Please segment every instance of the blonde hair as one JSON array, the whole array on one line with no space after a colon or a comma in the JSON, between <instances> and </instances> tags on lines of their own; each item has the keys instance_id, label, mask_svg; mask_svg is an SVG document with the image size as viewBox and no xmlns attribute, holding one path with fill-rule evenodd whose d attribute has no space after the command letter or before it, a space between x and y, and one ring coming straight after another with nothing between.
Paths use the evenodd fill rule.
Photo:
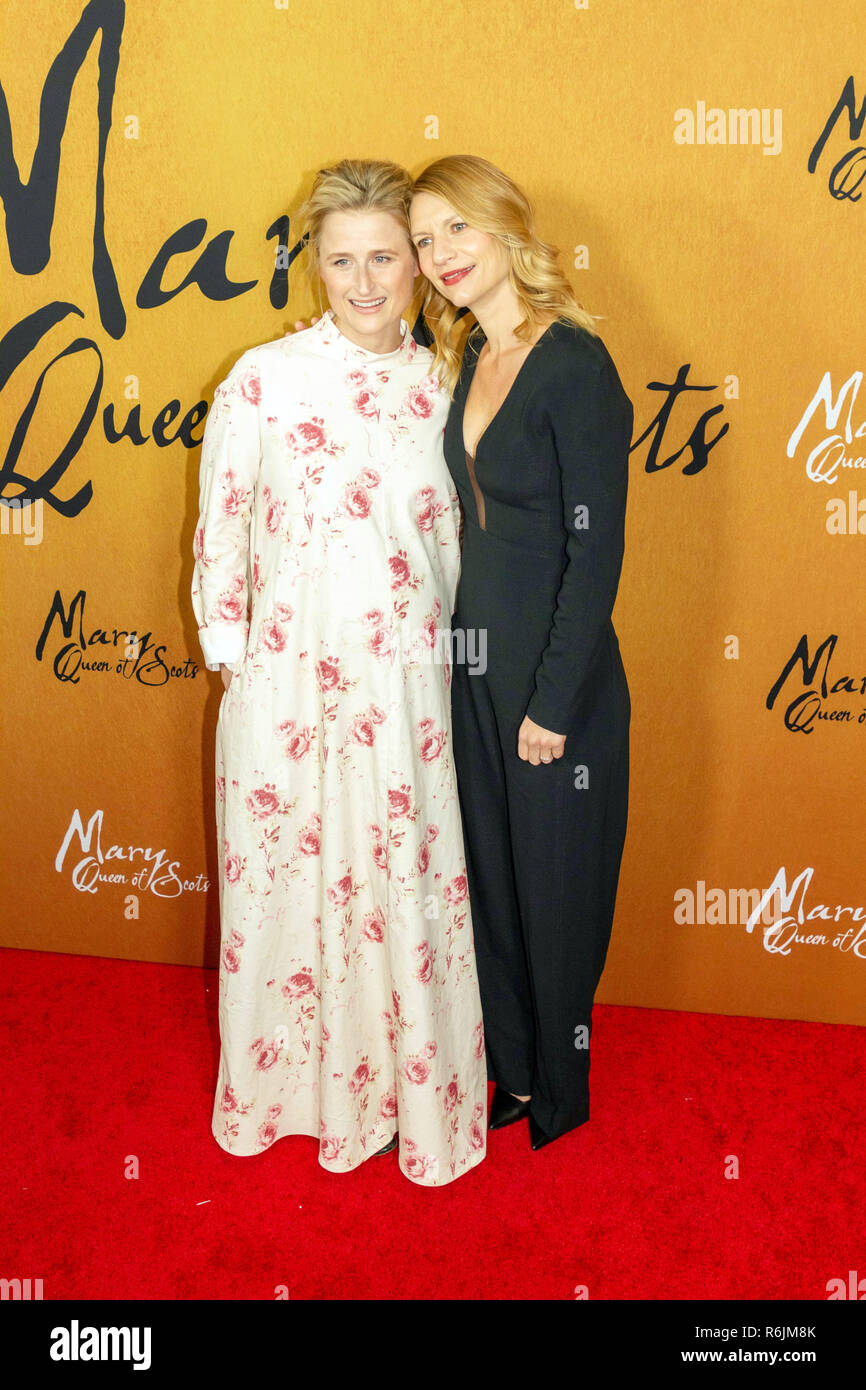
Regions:
<instances>
[{"instance_id":1,"label":"blonde hair","mask_svg":"<svg viewBox=\"0 0 866 1390\"><path fill-rule=\"evenodd\" d=\"M408 171L389 161L343 159L335 165L318 170L310 193L298 211L300 238L306 238L304 265L306 286L317 300L320 315L323 311L322 284L319 274L320 244L324 221L328 213L336 211L346 212L375 210L390 213L403 226L417 263L417 252L410 238L409 207L413 191L413 181ZM411 305L420 302L420 290L414 296L404 315L412 326L417 313L410 318Z\"/></svg>"},{"instance_id":2,"label":"blonde hair","mask_svg":"<svg viewBox=\"0 0 866 1390\"><path fill-rule=\"evenodd\" d=\"M533 208L525 194L505 173L481 156L444 156L427 167L414 181L414 194L427 192L447 201L469 225L498 239L509 252L509 279L524 315L513 331L516 337L528 342L535 338L535 328L562 317L598 337L595 320L604 316L591 314L579 301L558 263L558 248L540 239L535 232ZM462 353L457 347L465 322L471 325L463 346L467 346L478 323L471 311L458 320L458 309L427 280L421 307L433 341L434 361L431 370L436 372L452 394L459 376Z\"/></svg>"}]
</instances>

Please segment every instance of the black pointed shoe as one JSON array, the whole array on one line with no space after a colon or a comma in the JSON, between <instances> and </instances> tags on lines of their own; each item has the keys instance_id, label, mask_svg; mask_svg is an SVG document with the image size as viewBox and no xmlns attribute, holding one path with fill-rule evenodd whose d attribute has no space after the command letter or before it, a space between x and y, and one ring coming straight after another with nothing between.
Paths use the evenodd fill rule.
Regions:
<instances>
[{"instance_id":1,"label":"black pointed shoe","mask_svg":"<svg viewBox=\"0 0 866 1390\"><path fill-rule=\"evenodd\" d=\"M530 1112L529 1119L529 1130L532 1150L536 1150L540 1149L551 1142L559 1136L550 1136L540 1126L534 1116Z\"/></svg>"},{"instance_id":2,"label":"black pointed shoe","mask_svg":"<svg viewBox=\"0 0 866 1390\"><path fill-rule=\"evenodd\" d=\"M488 1130L495 1130L511 1124L528 1115L530 1106L531 1100L521 1101L497 1084L491 1105L488 1126Z\"/></svg>"},{"instance_id":3,"label":"black pointed shoe","mask_svg":"<svg viewBox=\"0 0 866 1390\"><path fill-rule=\"evenodd\" d=\"M399 1131L395 1131L394 1135L390 1142L379 1150L374 1152L373 1156L377 1156L388 1153L397 1147L398 1141Z\"/></svg>"}]
</instances>

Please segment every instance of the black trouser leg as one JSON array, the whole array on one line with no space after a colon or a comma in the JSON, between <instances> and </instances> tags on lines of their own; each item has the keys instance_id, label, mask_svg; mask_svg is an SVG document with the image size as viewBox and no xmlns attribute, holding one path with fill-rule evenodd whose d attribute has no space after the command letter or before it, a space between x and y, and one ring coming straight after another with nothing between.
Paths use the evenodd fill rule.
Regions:
<instances>
[{"instance_id":1,"label":"black trouser leg","mask_svg":"<svg viewBox=\"0 0 866 1390\"><path fill-rule=\"evenodd\" d=\"M485 674L470 675L465 666L454 665L452 695L452 732L465 842L468 883L487 1052L488 1076L504 1089L519 1095L531 1094L535 1051L535 1023L532 1009L530 980L514 878L504 770L498 730Z\"/></svg>"},{"instance_id":2,"label":"black trouser leg","mask_svg":"<svg viewBox=\"0 0 866 1390\"><path fill-rule=\"evenodd\" d=\"M523 936L529 961L529 979L535 1027L535 1072L531 1089L533 1114L545 1132L555 1137L585 1122L589 1116L589 1072L593 1001L609 946L627 814L628 740L620 727L618 745L597 741L591 728L567 739L563 758L536 767L503 749L516 886ZM589 787L575 788L575 765L588 767Z\"/></svg>"}]
</instances>

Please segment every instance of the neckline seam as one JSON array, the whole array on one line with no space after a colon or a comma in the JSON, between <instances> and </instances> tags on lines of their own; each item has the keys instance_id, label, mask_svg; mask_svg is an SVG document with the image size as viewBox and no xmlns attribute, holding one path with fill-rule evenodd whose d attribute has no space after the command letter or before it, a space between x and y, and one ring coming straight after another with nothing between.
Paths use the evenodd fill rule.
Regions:
<instances>
[{"instance_id":1,"label":"neckline seam","mask_svg":"<svg viewBox=\"0 0 866 1390\"><path fill-rule=\"evenodd\" d=\"M376 353L353 342L337 325L333 313L333 309L329 309L320 321L328 323L335 337L337 344L342 345L346 360L350 360L355 352L363 355L358 360L372 362L395 358L399 354L407 348L407 335L411 338L411 330L407 320L401 316L401 322L406 324L406 330L401 335L401 339L397 347L384 353Z\"/></svg>"}]
</instances>

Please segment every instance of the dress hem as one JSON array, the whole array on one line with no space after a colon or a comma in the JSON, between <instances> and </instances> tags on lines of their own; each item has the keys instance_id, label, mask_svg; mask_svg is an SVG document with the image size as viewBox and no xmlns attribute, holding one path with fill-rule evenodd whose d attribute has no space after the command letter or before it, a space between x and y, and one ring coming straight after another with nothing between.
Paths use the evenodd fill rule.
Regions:
<instances>
[{"instance_id":1,"label":"dress hem","mask_svg":"<svg viewBox=\"0 0 866 1390\"><path fill-rule=\"evenodd\" d=\"M407 1172L402 1162L398 1160L399 1169L406 1178L417 1185L428 1187L441 1187L446 1186L479 1164L486 1156L486 1146L479 1151L473 1150L471 1159L461 1164L455 1173L437 1181L429 1181L422 1177L416 1177ZM214 1132L213 1137L219 1148L229 1156L244 1158L260 1156L268 1152L284 1139L299 1137L319 1138L315 1132L301 1130L289 1132L281 1135L266 1147L243 1151L237 1148L228 1148ZM376 1149L350 1166L338 1167L322 1161L321 1150L317 1156L318 1164L327 1172L337 1175L355 1172L371 1158L381 1156ZM383 1136L382 1147L392 1139L394 1134Z\"/></svg>"}]
</instances>

